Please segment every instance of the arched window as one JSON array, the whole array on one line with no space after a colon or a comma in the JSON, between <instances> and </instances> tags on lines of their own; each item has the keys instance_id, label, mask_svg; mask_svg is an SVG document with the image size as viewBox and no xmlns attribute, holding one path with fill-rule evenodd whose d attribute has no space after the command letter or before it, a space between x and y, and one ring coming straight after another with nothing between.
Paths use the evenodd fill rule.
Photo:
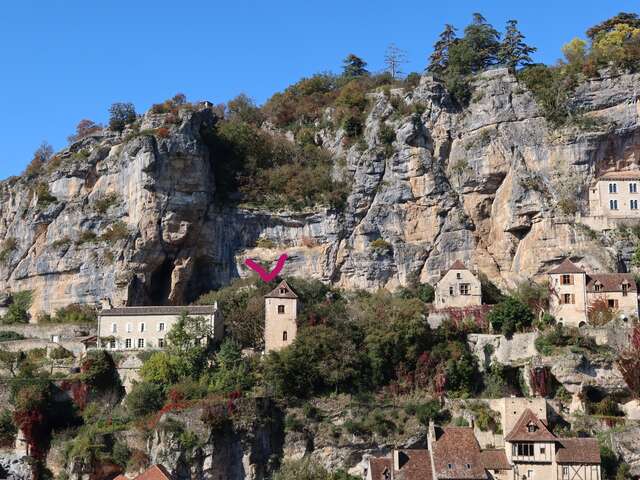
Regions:
<instances>
[{"instance_id":1,"label":"arched window","mask_svg":"<svg viewBox=\"0 0 640 480\"><path fill-rule=\"evenodd\" d=\"M287 331L283 331L282 338L283 341L287 341L288 335L287 336Z\"/></svg>"}]
</instances>

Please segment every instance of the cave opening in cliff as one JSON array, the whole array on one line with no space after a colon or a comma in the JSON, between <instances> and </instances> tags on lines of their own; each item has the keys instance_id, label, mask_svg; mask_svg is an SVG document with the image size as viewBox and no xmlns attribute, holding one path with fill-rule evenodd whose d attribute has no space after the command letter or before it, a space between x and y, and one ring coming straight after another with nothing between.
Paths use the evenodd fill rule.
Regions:
<instances>
[{"instance_id":1,"label":"cave opening in cliff","mask_svg":"<svg viewBox=\"0 0 640 480\"><path fill-rule=\"evenodd\" d=\"M220 286L216 278L215 272L212 266L212 259L208 257L197 257L194 262L194 266L186 290L185 288L184 299L185 303L194 303L200 296L217 288Z\"/></svg>"},{"instance_id":2,"label":"cave opening in cliff","mask_svg":"<svg viewBox=\"0 0 640 480\"><path fill-rule=\"evenodd\" d=\"M171 292L172 275L174 264L170 258L165 258L164 262L152 273L148 290L148 296L152 305L167 305L169 302L169 296Z\"/></svg>"}]
</instances>

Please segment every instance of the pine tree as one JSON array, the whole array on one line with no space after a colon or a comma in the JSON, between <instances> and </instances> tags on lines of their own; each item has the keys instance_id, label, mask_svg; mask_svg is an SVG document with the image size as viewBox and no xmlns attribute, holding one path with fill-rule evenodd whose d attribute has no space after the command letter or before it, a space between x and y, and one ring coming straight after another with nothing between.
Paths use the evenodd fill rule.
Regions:
<instances>
[{"instance_id":1,"label":"pine tree","mask_svg":"<svg viewBox=\"0 0 640 480\"><path fill-rule=\"evenodd\" d=\"M446 24L443 31L434 45L433 53L431 54L427 70L435 74L442 74L447 69L449 61L449 49L450 47L456 39L456 28L450 24Z\"/></svg>"},{"instance_id":2,"label":"pine tree","mask_svg":"<svg viewBox=\"0 0 640 480\"><path fill-rule=\"evenodd\" d=\"M354 54L350 53L343 61L343 76L347 78L355 78L365 76L369 74L369 72L366 68L367 64L364 60Z\"/></svg>"},{"instance_id":3,"label":"pine tree","mask_svg":"<svg viewBox=\"0 0 640 480\"><path fill-rule=\"evenodd\" d=\"M472 23L465 28L464 35L465 50L464 55L466 58L467 66L471 73L477 73L496 63L500 46L500 34L486 20L480 13L474 13Z\"/></svg>"},{"instance_id":4,"label":"pine tree","mask_svg":"<svg viewBox=\"0 0 640 480\"><path fill-rule=\"evenodd\" d=\"M519 65L526 65L532 63L531 54L538 50L534 47L531 47L524 42L524 36L519 30L517 26L517 20L509 20L507 23L503 42L501 43L498 55L499 63L507 66L513 73Z\"/></svg>"}]
</instances>

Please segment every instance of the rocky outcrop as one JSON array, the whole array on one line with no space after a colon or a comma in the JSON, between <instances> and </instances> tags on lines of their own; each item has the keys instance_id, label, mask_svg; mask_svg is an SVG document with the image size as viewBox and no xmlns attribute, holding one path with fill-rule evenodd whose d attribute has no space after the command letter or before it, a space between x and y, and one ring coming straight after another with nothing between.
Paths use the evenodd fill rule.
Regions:
<instances>
[{"instance_id":1,"label":"rocky outcrop","mask_svg":"<svg viewBox=\"0 0 640 480\"><path fill-rule=\"evenodd\" d=\"M207 406L200 406L174 413L170 412L163 415L148 440L147 451L151 463L161 463L179 480L189 480L193 478L208 480L215 480L222 478L229 480L261 480L270 477L271 472L278 466L282 454L283 436L283 422L282 413L271 400L237 400L233 407L235 411L232 425L221 420L226 416L226 409L210 411Z\"/></svg>"},{"instance_id":2,"label":"rocky outcrop","mask_svg":"<svg viewBox=\"0 0 640 480\"><path fill-rule=\"evenodd\" d=\"M0 478L11 480L30 480L33 478L31 465L28 457L21 456L13 452L0 452Z\"/></svg>"},{"instance_id":3,"label":"rocky outcrop","mask_svg":"<svg viewBox=\"0 0 640 480\"><path fill-rule=\"evenodd\" d=\"M304 212L249 210L216 204L214 166L225 159L212 157L202 133L219 119L208 103L183 110L164 136L148 131L164 124L164 116L148 112L141 120L139 132L93 134L57 154L54 167L37 182L25 176L0 182L0 239L16 239L0 268L0 291L32 289L35 293L33 311L48 311L73 302L96 302L108 296L114 304L183 303L248 272L242 263L247 256L273 262L285 249L290 256L283 273L321 279L346 288L394 288L416 277L432 282L456 257L474 265L503 288L541 273L564 256L583 257L595 272L628 264L631 250L622 242L610 242L575 226L574 219L557 208L562 195L571 195L584 208L586 188L595 175L608 168L636 164L640 141L639 75L604 76L578 87L572 101L576 109L597 120L588 131L573 126L554 131L543 118L531 93L505 69L494 69L476 77L471 105L460 110L451 101L442 84L425 75L414 90L370 93L371 110L365 123L364 142L350 146L343 142L343 131L322 130L317 137L336 157L335 176L348 180L353 187L343 212L320 208ZM377 135L383 124L395 129L395 138L390 151L382 145ZM380 237L392 246L386 254L373 254L369 244ZM270 249L253 247L258 237L269 238L277 247ZM421 114L408 113L397 105L414 106ZM119 235L101 236L116 224Z\"/></svg>"}]
</instances>

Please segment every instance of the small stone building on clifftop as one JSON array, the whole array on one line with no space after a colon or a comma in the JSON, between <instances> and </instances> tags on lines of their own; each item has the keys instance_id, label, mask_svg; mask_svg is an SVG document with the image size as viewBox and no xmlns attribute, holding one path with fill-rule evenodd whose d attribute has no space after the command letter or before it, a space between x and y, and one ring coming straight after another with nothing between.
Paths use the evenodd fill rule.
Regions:
<instances>
[{"instance_id":1,"label":"small stone building on clifftop","mask_svg":"<svg viewBox=\"0 0 640 480\"><path fill-rule=\"evenodd\" d=\"M461 308L473 306L478 306L482 304L481 283L477 276L470 270L465 265L462 261L456 260L449 269L435 285L435 299L434 306L436 309L453 308Z\"/></svg>"}]
</instances>

